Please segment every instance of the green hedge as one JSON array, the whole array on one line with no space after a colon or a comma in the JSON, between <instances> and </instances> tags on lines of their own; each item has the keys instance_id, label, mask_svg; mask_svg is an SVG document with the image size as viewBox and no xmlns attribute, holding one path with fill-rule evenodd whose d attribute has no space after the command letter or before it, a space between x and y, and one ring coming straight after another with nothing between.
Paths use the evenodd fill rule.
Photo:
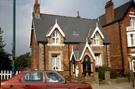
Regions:
<instances>
[{"instance_id":1,"label":"green hedge","mask_svg":"<svg viewBox=\"0 0 135 89\"><path fill-rule=\"evenodd\" d=\"M105 79L105 71L110 71L110 77L111 79L115 79L117 76L118 75L115 70L105 66L101 66L97 68L97 72L99 73L99 78L101 79Z\"/></svg>"}]
</instances>

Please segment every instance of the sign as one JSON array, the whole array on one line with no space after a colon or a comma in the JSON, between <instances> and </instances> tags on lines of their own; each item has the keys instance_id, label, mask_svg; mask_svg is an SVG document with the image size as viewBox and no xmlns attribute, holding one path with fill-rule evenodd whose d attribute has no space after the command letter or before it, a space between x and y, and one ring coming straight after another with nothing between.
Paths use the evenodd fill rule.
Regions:
<instances>
[{"instance_id":1,"label":"sign","mask_svg":"<svg viewBox=\"0 0 135 89\"><path fill-rule=\"evenodd\" d=\"M134 31L135 29L135 27L127 27L127 31Z\"/></svg>"}]
</instances>

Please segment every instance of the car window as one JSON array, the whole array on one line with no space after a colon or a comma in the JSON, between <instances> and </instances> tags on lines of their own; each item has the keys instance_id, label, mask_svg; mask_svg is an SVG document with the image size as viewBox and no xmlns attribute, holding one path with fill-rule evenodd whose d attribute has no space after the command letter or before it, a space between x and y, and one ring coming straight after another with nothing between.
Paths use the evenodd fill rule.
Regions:
<instances>
[{"instance_id":1,"label":"car window","mask_svg":"<svg viewBox=\"0 0 135 89\"><path fill-rule=\"evenodd\" d=\"M46 72L46 76L47 82L64 82L64 79L56 73L48 72Z\"/></svg>"},{"instance_id":2,"label":"car window","mask_svg":"<svg viewBox=\"0 0 135 89\"><path fill-rule=\"evenodd\" d=\"M24 82L43 82L44 80L43 73L41 72L31 72L33 73L29 73L24 76L23 79Z\"/></svg>"}]
</instances>

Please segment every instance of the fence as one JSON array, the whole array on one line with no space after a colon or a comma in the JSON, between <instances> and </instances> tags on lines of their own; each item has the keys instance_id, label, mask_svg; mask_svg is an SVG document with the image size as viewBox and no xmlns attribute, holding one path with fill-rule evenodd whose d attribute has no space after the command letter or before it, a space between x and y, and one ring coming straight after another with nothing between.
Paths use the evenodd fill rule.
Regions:
<instances>
[{"instance_id":1,"label":"fence","mask_svg":"<svg viewBox=\"0 0 135 89\"><path fill-rule=\"evenodd\" d=\"M0 73L0 80L2 81L7 80L11 78L12 78L12 71L8 70L1 70ZM16 71L16 75L22 72L20 71Z\"/></svg>"}]
</instances>

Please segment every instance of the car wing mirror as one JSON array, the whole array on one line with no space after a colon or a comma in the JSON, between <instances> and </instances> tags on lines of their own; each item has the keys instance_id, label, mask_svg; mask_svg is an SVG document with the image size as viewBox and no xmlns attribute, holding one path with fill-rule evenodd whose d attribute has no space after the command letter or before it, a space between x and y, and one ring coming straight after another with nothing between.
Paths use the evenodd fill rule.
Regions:
<instances>
[{"instance_id":1,"label":"car wing mirror","mask_svg":"<svg viewBox=\"0 0 135 89\"><path fill-rule=\"evenodd\" d=\"M65 84L68 82L65 80L64 83Z\"/></svg>"}]
</instances>

